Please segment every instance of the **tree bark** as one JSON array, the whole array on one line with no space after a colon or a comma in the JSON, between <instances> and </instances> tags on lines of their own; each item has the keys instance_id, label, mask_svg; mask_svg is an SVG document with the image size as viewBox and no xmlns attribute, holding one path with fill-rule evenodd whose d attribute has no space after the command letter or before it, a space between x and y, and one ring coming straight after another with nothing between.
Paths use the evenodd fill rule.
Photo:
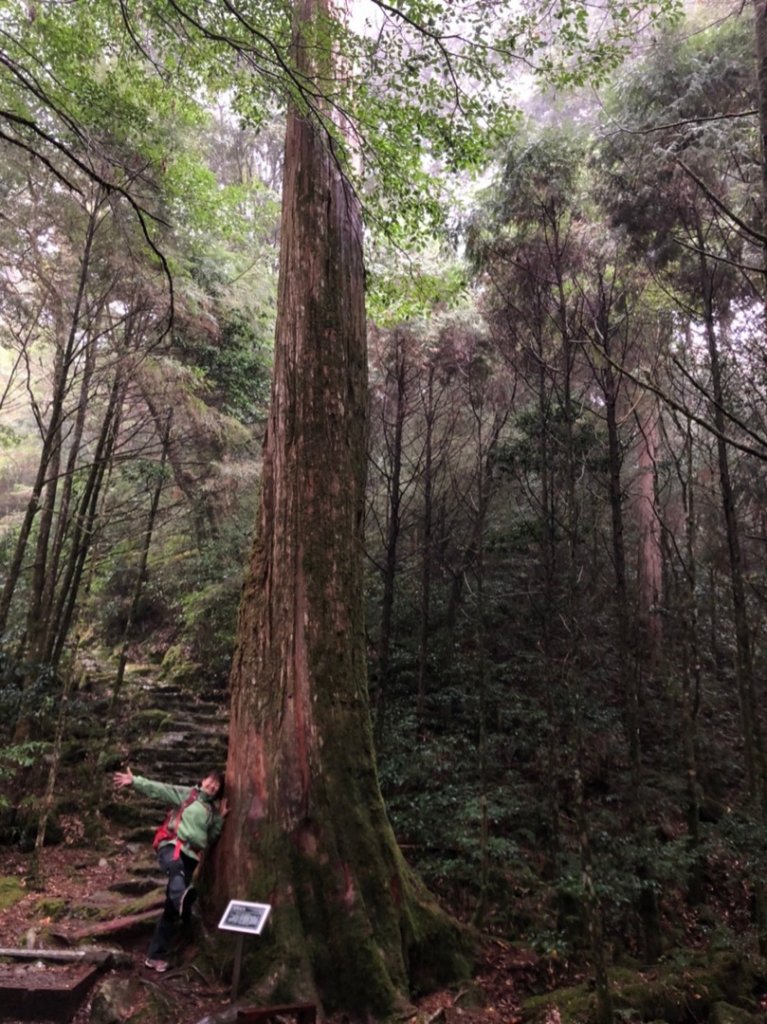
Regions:
<instances>
[{"instance_id":1,"label":"tree bark","mask_svg":"<svg viewBox=\"0 0 767 1024\"><path fill-rule=\"evenodd\" d=\"M605 363L598 375L604 397L608 442L608 465L611 529L616 605L616 644L621 675L620 695L623 708L624 726L628 744L631 775L631 796L635 820L640 816L641 786L641 745L639 711L638 673L635 668L636 644L630 615L624 522L623 446L620 434L618 410L623 375L615 372L612 338L614 328L610 321L611 303L603 275L600 273L598 280L598 304L595 314L595 343L605 354Z\"/></svg>"},{"instance_id":2,"label":"tree bark","mask_svg":"<svg viewBox=\"0 0 767 1024\"><path fill-rule=\"evenodd\" d=\"M574 774L575 808L579 845L581 876L585 920L594 974L594 987L596 999L595 1014L596 1024L613 1024L614 1018L613 1000L607 966L606 945L604 936L603 915L595 883L590 837L584 799L583 781L580 768L576 768ZM578 725L578 750L582 754L582 744Z\"/></svg>"},{"instance_id":3,"label":"tree bark","mask_svg":"<svg viewBox=\"0 0 767 1024\"><path fill-rule=\"evenodd\" d=\"M401 526L402 502L403 495L401 486L404 430L407 407L407 340L403 332L395 332L393 339L393 365L388 372L386 384L393 383L393 421L388 423L386 414L388 402L384 402L383 417L383 436L389 464L387 506L387 525L383 574L383 588L379 645L378 689L375 704L377 715L376 734L379 738L384 734L389 682L391 642L395 595L395 587L398 564L398 548Z\"/></svg>"},{"instance_id":4,"label":"tree bark","mask_svg":"<svg viewBox=\"0 0 767 1024\"><path fill-rule=\"evenodd\" d=\"M638 471L636 483L636 511L639 534L638 583L638 610L643 652L647 661L650 677L654 675L659 661L662 633L659 611L662 600L662 556L661 535L656 496L656 467L659 444L659 412L654 399L645 398L642 409L637 415L639 432Z\"/></svg>"},{"instance_id":5,"label":"tree bark","mask_svg":"<svg viewBox=\"0 0 767 1024\"><path fill-rule=\"evenodd\" d=\"M426 371L427 377L424 397L424 427L425 431L424 448L422 536L420 612L417 679L417 720L422 723L425 709L431 614L431 596L433 549L433 522L434 430L436 414L434 387L435 367L431 360Z\"/></svg>"},{"instance_id":6,"label":"tree bark","mask_svg":"<svg viewBox=\"0 0 767 1024\"><path fill-rule=\"evenodd\" d=\"M767 0L753 0L755 32L755 44L757 63L757 88L762 166L761 216L760 230L764 233L767 226ZM763 286L767 294L767 246L762 254L763 264Z\"/></svg>"},{"instance_id":7,"label":"tree bark","mask_svg":"<svg viewBox=\"0 0 767 1024\"><path fill-rule=\"evenodd\" d=\"M732 604L736 644L736 672L749 799L757 820L763 821L767 806L765 756L759 711L757 703L751 630L746 597L743 560L735 494L732 482L726 437L725 398L714 298L716 267L713 271L708 267L701 231L698 227L700 281L704 312L704 325L710 364L712 395L712 417L717 430L717 453L722 507L728 547ZM753 887L759 951L761 955L767 954L767 893L762 879L756 876Z\"/></svg>"},{"instance_id":8,"label":"tree bark","mask_svg":"<svg viewBox=\"0 0 767 1024\"><path fill-rule=\"evenodd\" d=\"M717 454L722 510L725 526L729 559L730 584L736 644L736 670L749 797L755 807L761 807L764 799L764 769L758 712L756 702L751 632L748 615L740 534L726 438L725 398L715 312L713 302L713 282L702 248L700 262L701 289L704 306L704 325L710 365L712 394L712 416L717 432Z\"/></svg>"},{"instance_id":9,"label":"tree bark","mask_svg":"<svg viewBox=\"0 0 767 1024\"><path fill-rule=\"evenodd\" d=\"M410 987L442 982L461 968L460 933L429 899L404 862L385 812L378 782L368 707L363 609L362 536L365 470L366 350L360 206L320 129L293 106L288 113L274 379L265 445L259 523L242 600L232 678L232 715L226 780L232 808L216 852L214 895L220 906L231 897L264 899L273 905L272 942L258 946L266 962L246 966L265 998L320 996L327 1007L374 1015L389 1013ZM302 39L310 30L313 44L325 36L315 19L328 13L321 0L304 0L296 6L295 54L303 72L317 76Z\"/></svg>"},{"instance_id":10,"label":"tree bark","mask_svg":"<svg viewBox=\"0 0 767 1024\"><path fill-rule=\"evenodd\" d=\"M701 660L699 646L699 622L697 591L697 558L696 553L697 523L692 423L688 417L685 426L684 458L685 462L684 479L680 471L683 507L685 514L685 551L686 557L683 625L684 631L681 698L682 732L687 798L687 817L689 844L692 854L692 863L689 870L689 898L693 903L703 899L704 887L703 882L704 862L700 850L700 804L699 795L697 717L700 704L701 678Z\"/></svg>"}]
</instances>

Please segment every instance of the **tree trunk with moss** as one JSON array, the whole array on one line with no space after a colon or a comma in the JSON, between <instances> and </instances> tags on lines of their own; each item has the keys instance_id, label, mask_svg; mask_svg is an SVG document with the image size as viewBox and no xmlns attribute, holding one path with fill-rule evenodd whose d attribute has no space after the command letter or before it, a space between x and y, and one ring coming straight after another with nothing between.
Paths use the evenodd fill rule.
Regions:
<instances>
[{"instance_id":1,"label":"tree trunk with moss","mask_svg":"<svg viewBox=\"0 0 767 1024\"><path fill-rule=\"evenodd\" d=\"M341 173L323 132L293 107L288 115L281 237L281 267L272 404L265 443L259 524L242 601L232 679L232 714L227 780L231 811L215 855L214 894L219 906L234 896L273 904L268 938L260 942L244 972L250 987L266 1000L319 996L326 1009L342 1008L360 1015L386 1015L414 989L444 982L466 966L460 954L461 934L405 865L390 826L379 789L369 715L363 611L362 523L365 475L366 349L361 220L358 201ZM300 43L308 22L328 14L321 0L305 0L297 6L297 53L308 74L317 75ZM325 35L314 23L313 41Z\"/></svg>"},{"instance_id":2,"label":"tree trunk with moss","mask_svg":"<svg viewBox=\"0 0 767 1024\"><path fill-rule=\"evenodd\" d=\"M767 0L753 0L755 37L755 45L757 68L757 84L758 112L761 156L762 162L761 219L760 228L763 234L767 228ZM763 271L767 290L767 246L763 246Z\"/></svg>"}]
</instances>

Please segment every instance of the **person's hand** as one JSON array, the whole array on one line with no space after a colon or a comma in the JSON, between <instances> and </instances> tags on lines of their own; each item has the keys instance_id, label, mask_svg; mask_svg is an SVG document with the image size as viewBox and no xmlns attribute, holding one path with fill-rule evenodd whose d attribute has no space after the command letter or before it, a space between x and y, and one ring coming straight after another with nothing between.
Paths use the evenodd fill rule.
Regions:
<instances>
[{"instance_id":1,"label":"person's hand","mask_svg":"<svg viewBox=\"0 0 767 1024\"><path fill-rule=\"evenodd\" d=\"M117 789L132 785L134 776L129 766L126 771L122 772L119 771L114 773L113 778L113 783Z\"/></svg>"},{"instance_id":2,"label":"person's hand","mask_svg":"<svg viewBox=\"0 0 767 1024\"><path fill-rule=\"evenodd\" d=\"M226 817L229 811L228 799L225 796L221 801L219 807L219 813L222 817Z\"/></svg>"}]
</instances>

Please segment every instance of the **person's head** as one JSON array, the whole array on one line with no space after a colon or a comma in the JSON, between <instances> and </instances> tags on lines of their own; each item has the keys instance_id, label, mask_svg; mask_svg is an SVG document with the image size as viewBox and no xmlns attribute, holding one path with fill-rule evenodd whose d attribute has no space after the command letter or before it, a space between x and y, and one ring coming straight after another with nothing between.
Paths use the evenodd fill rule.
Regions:
<instances>
[{"instance_id":1,"label":"person's head","mask_svg":"<svg viewBox=\"0 0 767 1024\"><path fill-rule=\"evenodd\" d=\"M211 770L203 777L200 788L210 799L214 799L218 798L223 794L224 782L224 777L223 773L217 770Z\"/></svg>"}]
</instances>

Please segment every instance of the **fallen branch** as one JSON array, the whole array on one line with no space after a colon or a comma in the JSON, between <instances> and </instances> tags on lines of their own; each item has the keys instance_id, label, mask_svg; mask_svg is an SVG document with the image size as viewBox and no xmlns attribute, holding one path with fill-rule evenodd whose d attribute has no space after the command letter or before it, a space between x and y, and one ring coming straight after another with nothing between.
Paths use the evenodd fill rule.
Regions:
<instances>
[{"instance_id":1,"label":"fallen branch","mask_svg":"<svg viewBox=\"0 0 767 1024\"><path fill-rule=\"evenodd\" d=\"M138 914L114 918L110 920L96 923L77 928L67 928L51 932L54 936L68 942L76 942L86 938L127 930L137 925L151 921L156 917L157 911L162 905L162 900L154 907Z\"/></svg>"},{"instance_id":2,"label":"fallen branch","mask_svg":"<svg viewBox=\"0 0 767 1024\"><path fill-rule=\"evenodd\" d=\"M63 962L82 962L103 964L114 955L111 950L90 949L84 950L67 950L40 948L35 949L19 948L6 948L0 947L0 958L5 957L20 960L41 960Z\"/></svg>"}]
</instances>

